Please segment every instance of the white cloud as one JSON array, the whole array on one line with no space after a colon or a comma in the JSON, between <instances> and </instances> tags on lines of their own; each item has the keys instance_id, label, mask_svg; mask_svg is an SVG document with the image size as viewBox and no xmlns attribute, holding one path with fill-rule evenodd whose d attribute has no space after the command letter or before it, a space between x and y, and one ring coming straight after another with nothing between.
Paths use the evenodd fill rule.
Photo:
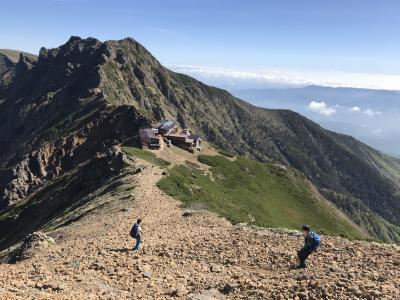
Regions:
<instances>
[{"instance_id":1,"label":"white cloud","mask_svg":"<svg viewBox=\"0 0 400 300\"><path fill-rule=\"evenodd\" d=\"M323 115L330 116L333 114L335 114L337 112L335 107L331 107L329 106L324 102L323 101L319 102L315 101L311 101L308 106L308 108L312 111Z\"/></svg>"},{"instance_id":2,"label":"white cloud","mask_svg":"<svg viewBox=\"0 0 400 300\"><path fill-rule=\"evenodd\" d=\"M260 70L236 70L227 68L207 67L188 65L167 65L175 71L185 73L196 77L197 76L222 79L227 80L244 80L271 83L278 83L300 85L316 85L336 87L370 88L375 89L400 90L400 75L365 73L359 73L345 72L333 70L318 71L312 70L299 70L289 69L267 68Z\"/></svg>"},{"instance_id":3,"label":"white cloud","mask_svg":"<svg viewBox=\"0 0 400 300\"><path fill-rule=\"evenodd\" d=\"M350 111L355 112L360 112L361 109L359 108L361 107L355 106L351 108L350 107Z\"/></svg>"},{"instance_id":4,"label":"white cloud","mask_svg":"<svg viewBox=\"0 0 400 300\"><path fill-rule=\"evenodd\" d=\"M380 115L383 113L380 111L376 111L369 108L365 110L364 113L369 116L373 117L374 116Z\"/></svg>"}]
</instances>

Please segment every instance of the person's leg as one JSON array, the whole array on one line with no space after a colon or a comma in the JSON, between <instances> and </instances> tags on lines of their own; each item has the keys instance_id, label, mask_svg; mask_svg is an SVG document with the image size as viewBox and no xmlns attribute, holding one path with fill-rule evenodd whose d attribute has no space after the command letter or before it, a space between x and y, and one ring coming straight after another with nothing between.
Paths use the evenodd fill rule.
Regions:
<instances>
[{"instance_id":1,"label":"person's leg","mask_svg":"<svg viewBox=\"0 0 400 300\"><path fill-rule=\"evenodd\" d=\"M305 262L305 251L306 250L302 249L298 251L299 265L299 267L306 267Z\"/></svg>"},{"instance_id":2,"label":"person's leg","mask_svg":"<svg viewBox=\"0 0 400 300\"><path fill-rule=\"evenodd\" d=\"M300 262L299 267L304 268L306 267L306 263L305 265L306 260L308 257L313 251L311 250L301 249L299 252L299 256Z\"/></svg>"},{"instance_id":3,"label":"person's leg","mask_svg":"<svg viewBox=\"0 0 400 300\"><path fill-rule=\"evenodd\" d=\"M302 249L298 252L299 262L300 260L299 267L304 268L306 267L306 263L305 265L306 260L311 253L313 252L312 250Z\"/></svg>"},{"instance_id":4,"label":"person's leg","mask_svg":"<svg viewBox=\"0 0 400 300\"><path fill-rule=\"evenodd\" d=\"M136 244L134 248L135 252L137 249L138 251L141 243L141 236L139 235L137 235L136 240Z\"/></svg>"}]
</instances>

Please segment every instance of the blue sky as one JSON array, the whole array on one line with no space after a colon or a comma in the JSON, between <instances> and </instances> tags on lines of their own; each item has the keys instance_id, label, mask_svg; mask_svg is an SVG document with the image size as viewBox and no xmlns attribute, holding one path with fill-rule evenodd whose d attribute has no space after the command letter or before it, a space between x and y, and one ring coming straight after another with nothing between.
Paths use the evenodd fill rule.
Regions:
<instances>
[{"instance_id":1,"label":"blue sky","mask_svg":"<svg viewBox=\"0 0 400 300\"><path fill-rule=\"evenodd\" d=\"M212 0L129 1L69 0L11 1L5 0L1 3L0 22L0 48L12 48L37 53L41 46L55 47L65 42L71 35L92 36L102 40L123 38L127 36L133 37L143 44L163 63L175 69L191 68L192 75L221 76L243 78L268 74L279 74L269 80L285 80L289 83L319 83L327 85L393 88L400 88L400 1L344 0L329 1L311 0L299 1L291 0L270 1Z\"/></svg>"}]
</instances>

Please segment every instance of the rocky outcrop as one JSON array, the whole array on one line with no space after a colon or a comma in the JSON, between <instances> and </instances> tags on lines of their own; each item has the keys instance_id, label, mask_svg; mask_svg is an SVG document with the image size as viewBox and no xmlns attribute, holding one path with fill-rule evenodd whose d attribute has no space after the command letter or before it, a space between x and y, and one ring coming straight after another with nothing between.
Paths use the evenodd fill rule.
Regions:
<instances>
[{"instance_id":1,"label":"rocky outcrop","mask_svg":"<svg viewBox=\"0 0 400 300\"><path fill-rule=\"evenodd\" d=\"M13 263L26 259L31 258L36 255L40 254L41 251L45 251L49 247L55 244L55 240L42 232L34 232L31 234L27 235L20 245L14 251L10 258L10 262Z\"/></svg>"},{"instance_id":2,"label":"rocky outcrop","mask_svg":"<svg viewBox=\"0 0 400 300\"><path fill-rule=\"evenodd\" d=\"M15 65L17 74L20 73L24 73L31 70L37 66L37 59L29 56L27 56L22 53L21 52L18 63Z\"/></svg>"}]
</instances>

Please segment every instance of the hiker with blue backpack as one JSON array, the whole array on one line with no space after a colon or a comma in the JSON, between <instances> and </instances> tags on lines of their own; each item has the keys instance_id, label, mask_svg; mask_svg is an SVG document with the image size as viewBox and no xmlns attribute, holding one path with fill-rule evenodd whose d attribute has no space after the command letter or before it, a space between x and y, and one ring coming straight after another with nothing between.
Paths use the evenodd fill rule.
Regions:
<instances>
[{"instance_id":1,"label":"hiker with blue backpack","mask_svg":"<svg viewBox=\"0 0 400 300\"><path fill-rule=\"evenodd\" d=\"M298 268L306 268L306 266L305 262L309 255L310 255L315 251L316 251L319 246L321 242L321 239L319 235L311 231L311 230L310 226L306 225L302 226L305 236L305 244L303 248L298 251L298 255L300 263L299 264Z\"/></svg>"},{"instance_id":2,"label":"hiker with blue backpack","mask_svg":"<svg viewBox=\"0 0 400 300\"><path fill-rule=\"evenodd\" d=\"M138 251L140 247L142 240L142 228L141 226L142 220L139 218L135 224L132 227L130 232L130 236L135 239L136 239L136 243L133 249L134 251Z\"/></svg>"}]
</instances>

